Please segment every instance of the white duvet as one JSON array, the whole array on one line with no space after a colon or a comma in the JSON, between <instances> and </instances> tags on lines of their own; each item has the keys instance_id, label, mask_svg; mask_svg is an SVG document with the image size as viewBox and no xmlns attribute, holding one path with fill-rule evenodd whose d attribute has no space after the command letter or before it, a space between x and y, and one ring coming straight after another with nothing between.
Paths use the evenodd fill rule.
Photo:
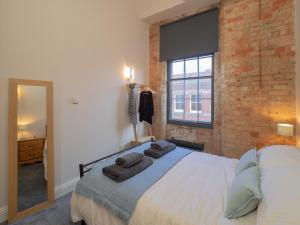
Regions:
<instances>
[{"instance_id":1,"label":"white duvet","mask_svg":"<svg viewBox=\"0 0 300 225\"><path fill-rule=\"evenodd\" d=\"M129 225L252 225L256 224L256 217L255 213L239 220L230 221L224 218L224 206L226 205L227 191L233 180L235 175L235 170L238 160L230 159L203 153L193 152L178 163L162 178L149 189L144 194L140 199L130 220ZM83 219L90 225L123 225L120 221L104 208L98 204L77 194L73 194L71 204L72 218L74 222Z\"/></svg>"}]
</instances>

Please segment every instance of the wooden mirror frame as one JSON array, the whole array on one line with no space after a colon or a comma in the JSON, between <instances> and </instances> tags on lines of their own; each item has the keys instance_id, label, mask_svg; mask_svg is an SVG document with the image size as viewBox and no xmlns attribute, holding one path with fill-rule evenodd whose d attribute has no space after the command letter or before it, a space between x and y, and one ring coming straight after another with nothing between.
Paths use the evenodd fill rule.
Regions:
<instances>
[{"instance_id":1,"label":"wooden mirror frame","mask_svg":"<svg viewBox=\"0 0 300 225\"><path fill-rule=\"evenodd\" d=\"M9 79L9 101L8 124L8 223L10 224L17 220L22 219L32 214L49 207L54 201L54 161L53 144L54 140L53 135L53 86L52 82L48 81L22 80L24 79ZM46 87L47 109L47 146L48 150L47 167L47 185L48 201L43 202L36 205L23 211L18 212L17 208L18 204L18 149L17 142L18 144L17 133L17 89L18 85L39 86Z\"/></svg>"}]
</instances>

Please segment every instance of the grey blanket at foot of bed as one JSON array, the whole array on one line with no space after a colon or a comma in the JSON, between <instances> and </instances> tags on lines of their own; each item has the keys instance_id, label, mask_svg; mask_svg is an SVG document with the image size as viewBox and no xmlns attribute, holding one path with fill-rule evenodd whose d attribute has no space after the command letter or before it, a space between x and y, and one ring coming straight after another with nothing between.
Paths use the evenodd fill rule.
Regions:
<instances>
[{"instance_id":1,"label":"grey blanket at foot of bed","mask_svg":"<svg viewBox=\"0 0 300 225\"><path fill-rule=\"evenodd\" d=\"M83 177L77 184L75 192L81 195L93 200L109 210L114 215L120 219L124 224L128 224L130 218L140 197L154 184L162 177L178 162L186 156L191 153L191 151L183 148L177 147L175 150L158 159L153 160L153 164L142 172L131 178L120 183L117 183L104 175L102 172L102 168L111 164L114 163L115 158L113 158L100 164L98 163L94 169ZM150 148L150 143L146 143L125 153L136 152L143 153L144 150Z\"/></svg>"}]
</instances>

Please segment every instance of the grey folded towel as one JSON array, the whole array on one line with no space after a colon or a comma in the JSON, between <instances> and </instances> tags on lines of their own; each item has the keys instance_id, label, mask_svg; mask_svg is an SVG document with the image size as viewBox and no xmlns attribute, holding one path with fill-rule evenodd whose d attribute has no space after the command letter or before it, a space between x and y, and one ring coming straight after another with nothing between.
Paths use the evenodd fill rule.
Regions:
<instances>
[{"instance_id":1,"label":"grey folded towel","mask_svg":"<svg viewBox=\"0 0 300 225\"><path fill-rule=\"evenodd\" d=\"M151 147L152 149L163 150L170 146L171 143L164 140L158 140L160 141L156 141L152 143L151 142Z\"/></svg>"},{"instance_id":2,"label":"grey folded towel","mask_svg":"<svg viewBox=\"0 0 300 225\"><path fill-rule=\"evenodd\" d=\"M164 150L160 150L151 148L144 151L144 154L147 156L149 156L153 158L157 159L168 153L172 151L176 148L176 145L171 143L170 142L169 147L165 148Z\"/></svg>"},{"instance_id":3,"label":"grey folded towel","mask_svg":"<svg viewBox=\"0 0 300 225\"><path fill-rule=\"evenodd\" d=\"M130 167L126 168L123 167L115 164L110 166L104 167L102 170L103 174L117 182L120 182L125 180L141 172L153 164L153 162L151 158L145 156L140 162Z\"/></svg>"},{"instance_id":4,"label":"grey folded towel","mask_svg":"<svg viewBox=\"0 0 300 225\"><path fill-rule=\"evenodd\" d=\"M125 168L131 167L132 166L140 162L141 160L142 162L143 156L144 158L143 154L135 152L131 153L130 153L121 157L117 158L115 162L116 164Z\"/></svg>"}]
</instances>

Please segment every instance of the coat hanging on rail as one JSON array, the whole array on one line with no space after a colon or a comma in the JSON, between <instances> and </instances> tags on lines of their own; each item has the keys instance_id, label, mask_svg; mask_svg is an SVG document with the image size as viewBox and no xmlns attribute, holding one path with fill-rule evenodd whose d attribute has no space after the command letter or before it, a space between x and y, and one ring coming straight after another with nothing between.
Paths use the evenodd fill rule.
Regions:
<instances>
[{"instance_id":1,"label":"coat hanging on rail","mask_svg":"<svg viewBox=\"0 0 300 225\"><path fill-rule=\"evenodd\" d=\"M148 90L147 90L140 92L139 114L139 120L142 121L140 122L145 121L149 123L152 124L152 117L154 114L153 97L152 92Z\"/></svg>"}]
</instances>

